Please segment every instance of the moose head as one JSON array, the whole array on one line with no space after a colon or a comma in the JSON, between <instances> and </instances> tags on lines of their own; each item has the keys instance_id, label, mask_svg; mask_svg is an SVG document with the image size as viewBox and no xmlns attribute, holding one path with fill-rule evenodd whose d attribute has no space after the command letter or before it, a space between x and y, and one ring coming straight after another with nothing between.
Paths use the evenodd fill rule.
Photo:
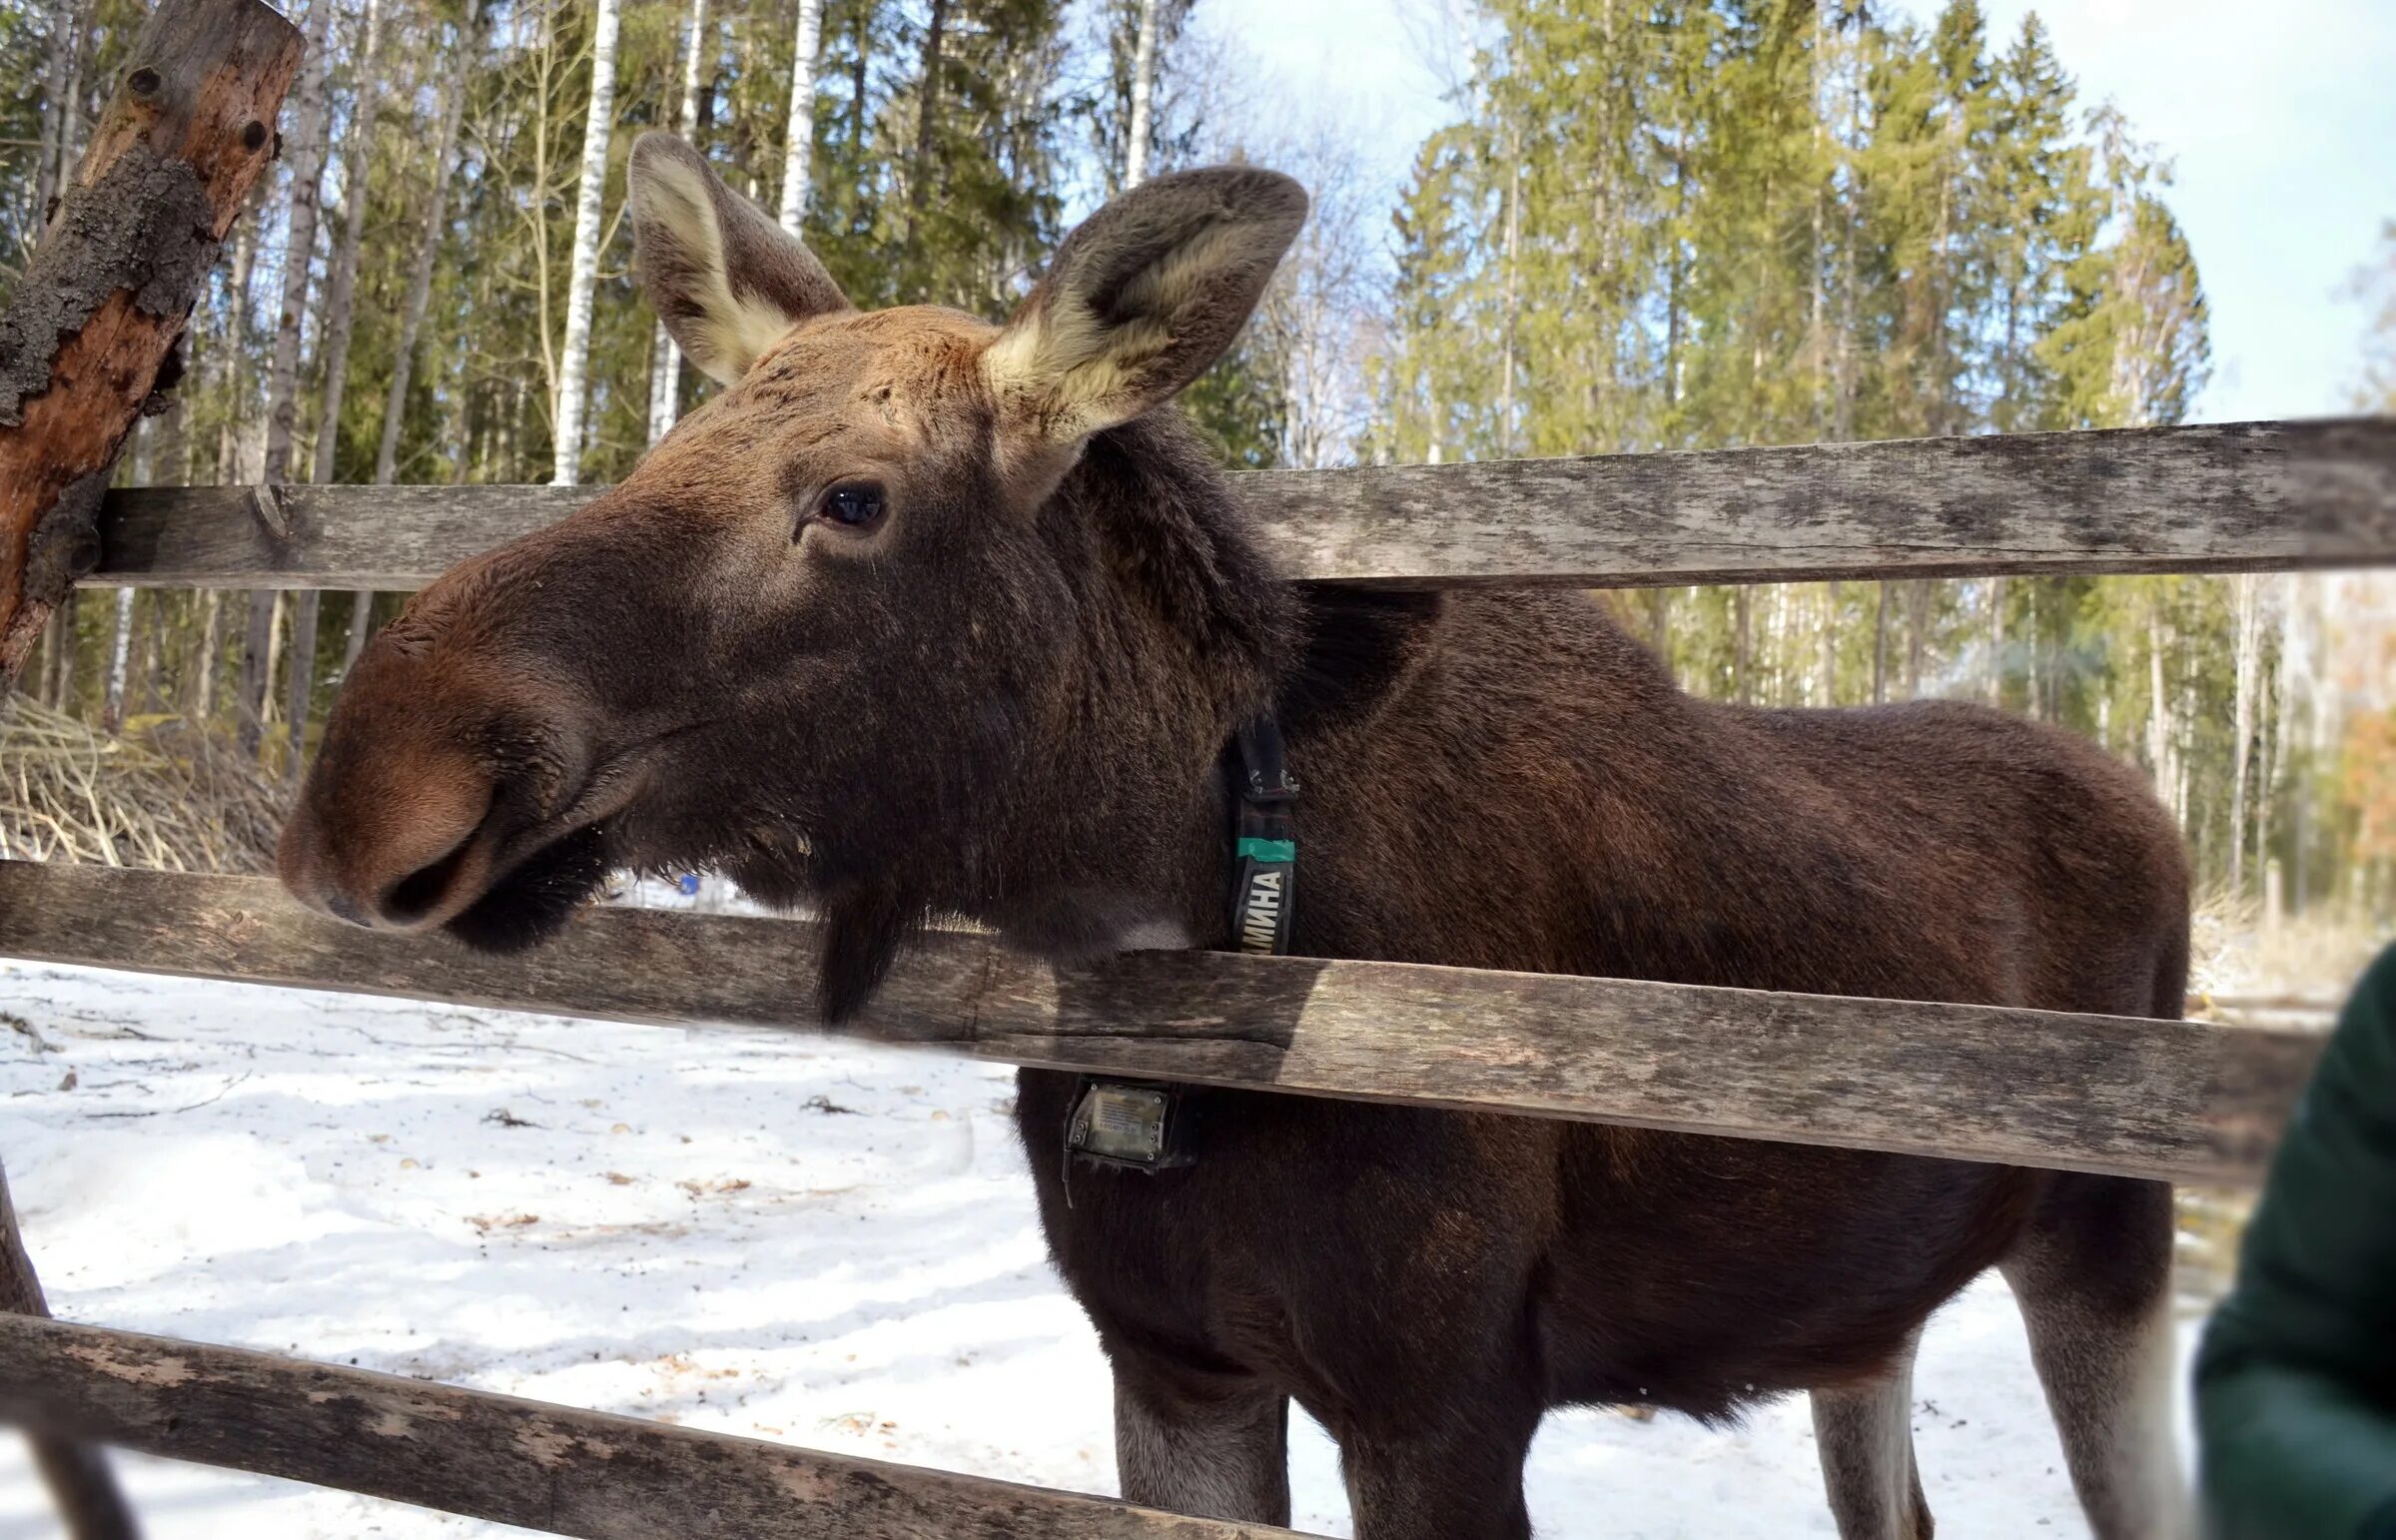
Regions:
<instances>
[{"instance_id":1,"label":"moose head","mask_svg":"<svg viewBox=\"0 0 2396 1540\"><path fill-rule=\"evenodd\" d=\"M823 1008L836 1019L862 1003L911 929L934 912L969 914L1052 956L1103 948L1211 906L1209 767L1236 722L1263 703L1293 620L1285 589L1256 552L1224 483L1168 403L1231 345L1304 216L1305 196L1288 178L1241 166L1164 176L1114 200L1073 233L1006 326L930 306L857 312L814 257L676 138L650 133L634 149L629 176L638 259L648 297L686 355L726 388L676 426L625 480L560 522L461 564L424 589L361 656L343 690L279 851L284 883L314 909L377 930L445 929L479 948L521 947L551 934L617 870L720 869L767 903L818 905L827 921Z\"/></svg>"}]
</instances>

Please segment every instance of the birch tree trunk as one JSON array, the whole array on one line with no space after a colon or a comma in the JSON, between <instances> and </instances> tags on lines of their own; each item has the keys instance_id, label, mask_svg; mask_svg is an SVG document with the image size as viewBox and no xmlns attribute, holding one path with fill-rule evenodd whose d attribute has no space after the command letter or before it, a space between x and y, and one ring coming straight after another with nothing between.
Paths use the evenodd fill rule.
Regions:
<instances>
[{"instance_id":1,"label":"birch tree trunk","mask_svg":"<svg viewBox=\"0 0 2396 1540\"><path fill-rule=\"evenodd\" d=\"M255 761L264 742L266 707L270 684L278 593L272 590L255 590L250 593L238 683L236 741L244 757Z\"/></svg>"},{"instance_id":2,"label":"birch tree trunk","mask_svg":"<svg viewBox=\"0 0 2396 1540\"><path fill-rule=\"evenodd\" d=\"M2258 673L2257 695L2258 727L2255 736L2259 761L2254 779L2253 860L2263 887L2264 912L2267 924L2278 921L2282 901L2279 866L2269 853L2277 786L2284 769L2284 755L2288 739L2287 670L2283 659L2269 674ZM2286 611L2292 601L2293 579L2285 573L2260 580L2270 602L2263 605L2266 628L2276 612L2282 645L2287 635Z\"/></svg>"},{"instance_id":3,"label":"birch tree trunk","mask_svg":"<svg viewBox=\"0 0 2396 1540\"><path fill-rule=\"evenodd\" d=\"M304 760L306 735L315 684L314 665L321 607L321 592L306 589L293 595L288 653L285 717L288 735L289 752L285 768L286 779L297 781Z\"/></svg>"},{"instance_id":4,"label":"birch tree trunk","mask_svg":"<svg viewBox=\"0 0 2396 1540\"><path fill-rule=\"evenodd\" d=\"M2231 577L2234 628L2233 779L2230 818L2230 890L2233 901L2243 900L2244 887L2249 774L2255 724L2257 687L2260 676L2260 591L2262 579L2257 574L2241 573Z\"/></svg>"},{"instance_id":5,"label":"birch tree trunk","mask_svg":"<svg viewBox=\"0 0 2396 1540\"><path fill-rule=\"evenodd\" d=\"M662 439L678 416L681 355L661 318L654 324L647 441L652 446ZM694 131L697 126L702 67L711 39L707 0L692 0L689 44L685 60L683 88L677 125L680 132L695 143ZM808 0L808 5L820 7L820 0Z\"/></svg>"},{"instance_id":6,"label":"birch tree trunk","mask_svg":"<svg viewBox=\"0 0 2396 1540\"><path fill-rule=\"evenodd\" d=\"M297 382L303 327L308 308L326 154L330 19L336 0L313 0L308 20L308 49L297 91L294 131L286 144L292 167L280 316L268 374L267 426L261 480L270 484L288 481L297 417Z\"/></svg>"},{"instance_id":7,"label":"birch tree trunk","mask_svg":"<svg viewBox=\"0 0 2396 1540\"><path fill-rule=\"evenodd\" d=\"M587 401L587 377L600 229L611 136L620 0L596 0L590 95L583 142L564 338L557 380L553 484L577 484Z\"/></svg>"},{"instance_id":8,"label":"birch tree trunk","mask_svg":"<svg viewBox=\"0 0 2396 1540\"><path fill-rule=\"evenodd\" d=\"M80 34L80 7L76 0L57 0L52 9L43 90L43 103L31 227L37 231L48 224L52 202L62 185L61 147L68 135L67 124L76 111L69 82L71 58Z\"/></svg>"},{"instance_id":9,"label":"birch tree trunk","mask_svg":"<svg viewBox=\"0 0 2396 1540\"><path fill-rule=\"evenodd\" d=\"M326 129L331 23L335 0L312 0L307 21L307 50L296 94L294 132L286 142L292 165L280 314L267 380L266 432L259 479L267 485L289 481L297 415L297 379L303 327L307 313L326 153ZM263 741L274 665L269 653L274 638L278 594L260 589L250 594L251 615L243 658L238 735L244 754L255 757Z\"/></svg>"},{"instance_id":10,"label":"birch tree trunk","mask_svg":"<svg viewBox=\"0 0 2396 1540\"><path fill-rule=\"evenodd\" d=\"M56 611L48 638L50 653L42 698L52 709L71 710L74 704L75 668L79 646L78 616L81 597L81 589L70 589Z\"/></svg>"},{"instance_id":11,"label":"birch tree trunk","mask_svg":"<svg viewBox=\"0 0 2396 1540\"><path fill-rule=\"evenodd\" d=\"M123 587L115 591L111 659L103 708L102 725L105 731L115 734L121 727L127 690L134 621L135 588Z\"/></svg>"},{"instance_id":12,"label":"birch tree trunk","mask_svg":"<svg viewBox=\"0 0 2396 1540\"><path fill-rule=\"evenodd\" d=\"M1886 579L1876 582L1875 626L1872 686L1872 702L1877 706L1887 700L1887 685L1890 620L1889 611L1890 584Z\"/></svg>"},{"instance_id":13,"label":"birch tree trunk","mask_svg":"<svg viewBox=\"0 0 2396 1540\"><path fill-rule=\"evenodd\" d=\"M153 591L148 601L139 606L144 622L135 630L131 677L139 682L138 694L128 693L128 711L135 714L156 713L163 709L164 692L161 687L161 676L167 654L169 622L166 613L170 601L167 595Z\"/></svg>"},{"instance_id":14,"label":"birch tree trunk","mask_svg":"<svg viewBox=\"0 0 2396 1540\"><path fill-rule=\"evenodd\" d=\"M1140 186L1148 177L1149 150L1153 134L1153 103L1161 6L1164 0L1141 0L1131 90L1130 120L1127 135L1123 185L1126 190Z\"/></svg>"},{"instance_id":15,"label":"birch tree trunk","mask_svg":"<svg viewBox=\"0 0 2396 1540\"><path fill-rule=\"evenodd\" d=\"M822 0L799 0L782 184L778 221L782 229L794 237L799 236L808 199L815 99L815 68L821 40ZM694 30L694 63L697 38ZM1153 7L1157 0L1146 0Z\"/></svg>"},{"instance_id":16,"label":"birch tree trunk","mask_svg":"<svg viewBox=\"0 0 2396 1540\"><path fill-rule=\"evenodd\" d=\"M1922 671L1928 647L1931 624L1933 590L1929 579L1912 579L1907 581L1908 627L1906 694L1909 699L1920 698Z\"/></svg>"},{"instance_id":17,"label":"birch tree trunk","mask_svg":"<svg viewBox=\"0 0 2396 1540\"><path fill-rule=\"evenodd\" d=\"M2148 758L2158 796L2168 804L2176 821L2181 816L2176 793L2177 779L2172 757L2173 738L2170 699L2165 687L2164 656L2168 639L2160 597L2150 595L2148 613L2149 679L2149 714L2147 724Z\"/></svg>"},{"instance_id":18,"label":"birch tree trunk","mask_svg":"<svg viewBox=\"0 0 2396 1540\"><path fill-rule=\"evenodd\" d=\"M201 592L199 635L196 643L186 709L195 722L203 721L213 714L215 703L216 665L221 643L222 608L223 592L213 588Z\"/></svg>"},{"instance_id":19,"label":"birch tree trunk","mask_svg":"<svg viewBox=\"0 0 2396 1540\"><path fill-rule=\"evenodd\" d=\"M250 293L255 264L257 219L244 219L237 235L227 291L228 301L223 340L216 350L216 392L223 408L216 451L216 476L220 482L230 484L247 480L241 461L240 426L240 400L248 336Z\"/></svg>"},{"instance_id":20,"label":"birch tree trunk","mask_svg":"<svg viewBox=\"0 0 2396 1540\"><path fill-rule=\"evenodd\" d=\"M2286 912L2293 916L2302 912L2307 897L2309 830L2307 826L2306 778L2291 757L2298 744L2296 725L2300 707L2310 717L2318 717L2313 648L2318 629L2307 619L2320 613L2321 594L2317 575L2297 574L2286 577L2279 641L2275 762L2289 792L2288 813L2291 833Z\"/></svg>"},{"instance_id":21,"label":"birch tree trunk","mask_svg":"<svg viewBox=\"0 0 2396 1540\"><path fill-rule=\"evenodd\" d=\"M344 220L328 274L323 342L324 387L311 479L320 483L333 481L346 384L346 371L353 330L353 307L367 202L367 181L375 125L382 92L377 74L382 26L381 0L367 0L364 42L358 65L358 82L343 175Z\"/></svg>"},{"instance_id":22,"label":"birch tree trunk","mask_svg":"<svg viewBox=\"0 0 2396 1540\"><path fill-rule=\"evenodd\" d=\"M1744 705L1751 702L1752 600L1752 586L1743 584L1734 589L1734 694L1738 703Z\"/></svg>"},{"instance_id":23,"label":"birch tree trunk","mask_svg":"<svg viewBox=\"0 0 2396 1540\"><path fill-rule=\"evenodd\" d=\"M440 124L432 161L423 221L404 302L390 384L387 389L374 478L377 485L389 485L395 480L397 454L411 378L414 354L428 306L429 293L445 224L447 183L451 180L467 82L480 52L480 34L475 20L468 20L461 32L459 55L444 76Z\"/></svg>"},{"instance_id":24,"label":"birch tree trunk","mask_svg":"<svg viewBox=\"0 0 2396 1540\"><path fill-rule=\"evenodd\" d=\"M321 483L334 481L346 385L347 360L353 331L353 308L367 203L367 179L382 91L378 72L382 26L381 0L367 0L364 42L358 65L358 82L343 177L344 221L329 271L324 342L324 390L311 479ZM295 775L302 759L310 693L295 672L288 713L292 743L291 769ZM373 594L354 594L344 674L364 645ZM314 657L313 643L321 609L320 594L304 594L297 626L310 644L296 649L294 657L304 663Z\"/></svg>"},{"instance_id":25,"label":"birch tree trunk","mask_svg":"<svg viewBox=\"0 0 2396 1540\"><path fill-rule=\"evenodd\" d=\"M1998 707L2002 704L2004 668L2002 656L2005 642L2003 609L2005 594L2005 578L1995 575L1987 580L1988 628L1988 651L1985 682L1988 704Z\"/></svg>"},{"instance_id":26,"label":"birch tree trunk","mask_svg":"<svg viewBox=\"0 0 2396 1540\"><path fill-rule=\"evenodd\" d=\"M84 115L82 71L89 24L87 8L77 0L63 0L61 18L65 31L65 74L56 98L58 132L55 163L51 169L53 190L62 194L74 176L80 161Z\"/></svg>"},{"instance_id":27,"label":"birch tree trunk","mask_svg":"<svg viewBox=\"0 0 2396 1540\"><path fill-rule=\"evenodd\" d=\"M1817 704L1827 707L1837 705L1837 651L1843 592L1842 583L1832 580L1825 588L1826 610L1821 659L1821 698Z\"/></svg>"}]
</instances>

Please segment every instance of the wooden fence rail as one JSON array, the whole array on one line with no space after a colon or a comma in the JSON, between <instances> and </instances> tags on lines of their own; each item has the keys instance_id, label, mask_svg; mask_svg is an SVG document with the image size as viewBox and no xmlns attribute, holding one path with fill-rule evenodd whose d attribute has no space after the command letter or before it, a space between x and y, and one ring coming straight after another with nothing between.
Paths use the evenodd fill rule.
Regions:
<instances>
[{"instance_id":1,"label":"wooden fence rail","mask_svg":"<svg viewBox=\"0 0 2396 1540\"><path fill-rule=\"evenodd\" d=\"M2317 1034L1928 1003L1830 998L1380 963L1174 952L1056 971L955 932L935 934L905 960L853 1030L856 1035L1022 1065L2199 1182L2253 1182L2318 1056ZM1293 578L1400 586L1593 586L2057 572L2209 572L2396 563L2396 420L2368 419L1245 475L1239 481L1271 551ZM280 1357L0 1313L0 1421L428 1505L566 1535L875 1539L928 1535L1213 1540L1286 1534L957 1475L857 1460ZM546 949L502 960L441 939L374 935L310 916L265 880L0 861L0 952L11 957L644 1022L804 1029L819 933L803 922L599 909ZM105 500L99 582L165 586L412 588L462 558L565 515L595 493L563 487L324 487L125 490Z\"/></svg>"},{"instance_id":2,"label":"wooden fence rail","mask_svg":"<svg viewBox=\"0 0 2396 1540\"><path fill-rule=\"evenodd\" d=\"M914 1540L929 1536L993 1540L1288 1540L1291 1530L1193 1518L1094 1497L794 1447L289 1357L0 1313L0 1421L176 1458L348 1490L586 1540Z\"/></svg>"},{"instance_id":3,"label":"wooden fence rail","mask_svg":"<svg viewBox=\"0 0 2396 1540\"><path fill-rule=\"evenodd\" d=\"M1236 478L1273 554L1292 577L1398 586L1609 586L2054 572L2203 572L2396 563L2396 419L2361 419L1911 440L1839 445L1241 474ZM103 511L103 562L88 581L121 585L401 589L419 587L451 563L568 514L599 489L538 486L297 486L135 489L109 493Z\"/></svg>"},{"instance_id":4,"label":"wooden fence rail","mask_svg":"<svg viewBox=\"0 0 2396 1540\"><path fill-rule=\"evenodd\" d=\"M2253 1182L2318 1054L2318 1034L2008 1009L1826 997L1382 963L1197 953L1145 954L1054 972L973 933L936 933L904 960L850 1033L1014 1064L1335 1097L1400 1102L2198 1182ZM439 936L401 937L361 931L305 912L268 880L0 861L0 948L20 958L639 1022L814 1029L807 1014L820 936L812 923L608 908L589 911L552 944L515 958L477 954Z\"/></svg>"}]
</instances>

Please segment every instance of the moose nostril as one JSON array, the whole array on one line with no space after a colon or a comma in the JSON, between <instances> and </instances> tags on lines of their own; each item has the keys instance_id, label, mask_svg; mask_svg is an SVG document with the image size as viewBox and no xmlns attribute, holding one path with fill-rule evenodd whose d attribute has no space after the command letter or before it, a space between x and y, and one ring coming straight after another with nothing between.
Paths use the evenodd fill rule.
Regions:
<instances>
[{"instance_id":1,"label":"moose nostril","mask_svg":"<svg viewBox=\"0 0 2396 1540\"><path fill-rule=\"evenodd\" d=\"M377 911L385 922L402 926L418 923L440 906L450 890L468 856L473 841L470 833L440 859L418 869L391 887L377 904Z\"/></svg>"}]
</instances>

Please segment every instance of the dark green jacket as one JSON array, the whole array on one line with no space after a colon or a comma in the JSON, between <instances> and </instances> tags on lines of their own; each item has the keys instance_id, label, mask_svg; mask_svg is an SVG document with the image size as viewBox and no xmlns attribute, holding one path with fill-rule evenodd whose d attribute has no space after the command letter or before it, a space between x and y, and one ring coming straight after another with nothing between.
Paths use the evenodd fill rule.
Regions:
<instances>
[{"instance_id":1,"label":"dark green jacket","mask_svg":"<svg viewBox=\"0 0 2396 1540\"><path fill-rule=\"evenodd\" d=\"M2213 1535L2230 1540L2396 1540L2396 947L2379 957L2358 986L2281 1146L2243 1241L2237 1285L2207 1327L2195 1370L2202 1495Z\"/></svg>"}]
</instances>

